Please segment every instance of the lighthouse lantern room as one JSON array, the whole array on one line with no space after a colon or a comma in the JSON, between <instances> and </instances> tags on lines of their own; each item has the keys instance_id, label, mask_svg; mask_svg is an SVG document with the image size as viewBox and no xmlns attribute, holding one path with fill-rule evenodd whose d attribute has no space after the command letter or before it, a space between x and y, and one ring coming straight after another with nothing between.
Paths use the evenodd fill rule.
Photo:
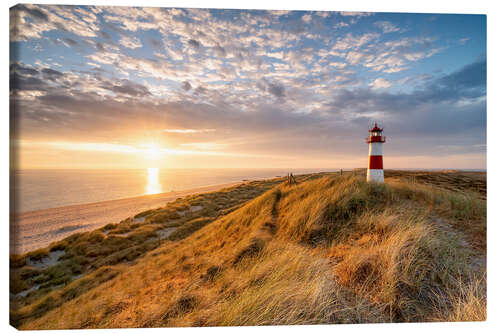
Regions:
<instances>
[{"instance_id":1,"label":"lighthouse lantern room","mask_svg":"<svg viewBox=\"0 0 500 333\"><path fill-rule=\"evenodd\" d=\"M385 143L385 136L382 136L383 129L378 127L376 122L374 127L369 130L370 136L366 138L366 141L369 145L369 159L367 171L367 181L376 182L384 182L383 160L382 153L382 144Z\"/></svg>"}]
</instances>

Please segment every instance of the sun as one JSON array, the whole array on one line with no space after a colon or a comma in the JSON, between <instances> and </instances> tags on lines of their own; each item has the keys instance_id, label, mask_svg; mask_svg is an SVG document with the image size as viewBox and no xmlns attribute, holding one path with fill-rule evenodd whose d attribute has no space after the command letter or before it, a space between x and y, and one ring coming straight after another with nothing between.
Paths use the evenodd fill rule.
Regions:
<instances>
[{"instance_id":1,"label":"sun","mask_svg":"<svg viewBox=\"0 0 500 333\"><path fill-rule=\"evenodd\" d=\"M159 146L156 144L150 144L146 146L145 153L146 157L151 160L157 160L159 159L161 154L161 150Z\"/></svg>"}]
</instances>

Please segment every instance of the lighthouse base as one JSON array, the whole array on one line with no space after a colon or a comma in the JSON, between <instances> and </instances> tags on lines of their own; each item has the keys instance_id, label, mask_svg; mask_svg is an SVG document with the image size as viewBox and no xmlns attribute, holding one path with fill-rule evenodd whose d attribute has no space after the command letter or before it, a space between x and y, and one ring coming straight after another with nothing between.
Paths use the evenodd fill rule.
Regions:
<instances>
[{"instance_id":1,"label":"lighthouse base","mask_svg":"<svg viewBox=\"0 0 500 333\"><path fill-rule=\"evenodd\" d=\"M379 182L383 183L384 181L384 170L382 169L367 169L367 181L370 182Z\"/></svg>"}]
</instances>

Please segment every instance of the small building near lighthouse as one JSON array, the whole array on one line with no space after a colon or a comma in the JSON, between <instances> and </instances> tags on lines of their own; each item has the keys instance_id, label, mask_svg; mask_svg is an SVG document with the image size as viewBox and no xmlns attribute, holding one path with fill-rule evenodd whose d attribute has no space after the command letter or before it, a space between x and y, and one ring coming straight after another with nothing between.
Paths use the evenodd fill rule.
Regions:
<instances>
[{"instance_id":1,"label":"small building near lighthouse","mask_svg":"<svg viewBox=\"0 0 500 333\"><path fill-rule=\"evenodd\" d=\"M383 129L378 127L377 123L369 130L370 135L366 139L366 141L369 145L369 158L367 172L367 181L372 182L384 182L383 158L382 149L382 145L386 140L385 136L382 136Z\"/></svg>"}]
</instances>

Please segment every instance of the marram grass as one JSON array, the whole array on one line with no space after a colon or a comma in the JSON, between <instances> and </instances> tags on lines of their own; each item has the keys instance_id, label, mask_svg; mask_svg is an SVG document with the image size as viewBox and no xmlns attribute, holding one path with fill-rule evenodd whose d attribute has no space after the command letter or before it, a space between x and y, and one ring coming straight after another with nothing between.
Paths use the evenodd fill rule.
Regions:
<instances>
[{"instance_id":1,"label":"marram grass","mask_svg":"<svg viewBox=\"0 0 500 333\"><path fill-rule=\"evenodd\" d=\"M66 249L67 259L73 266L63 260L58 269L65 271L81 269L86 275L61 287L29 295L11 307L11 322L22 329L198 326L315 324L440 321L477 321L486 319L485 267L476 263L484 256L486 229L486 205L482 198L473 194L454 192L433 186L388 179L387 184L369 184L360 176L330 174L322 176L298 178L299 185L286 185L279 181L217 192L203 197L191 197L165 208L138 215L145 218L145 225L139 226L130 221L89 233L71 237L52 246ZM31 283L41 276L47 278L44 272L35 274L23 264L24 256L10 260L15 272L24 271ZM159 240L152 236L159 228L173 223L177 229L171 238ZM189 206L204 206L199 212L189 214ZM188 212L179 218L177 212ZM44 255L42 251L30 255Z\"/></svg>"}]
</instances>

